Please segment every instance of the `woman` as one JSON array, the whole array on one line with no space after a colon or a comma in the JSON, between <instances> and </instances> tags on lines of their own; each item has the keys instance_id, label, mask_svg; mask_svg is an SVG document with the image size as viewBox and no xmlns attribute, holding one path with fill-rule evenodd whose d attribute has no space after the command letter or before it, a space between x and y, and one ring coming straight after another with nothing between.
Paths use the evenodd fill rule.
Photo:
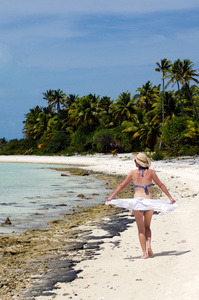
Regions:
<instances>
[{"instance_id":1,"label":"woman","mask_svg":"<svg viewBox=\"0 0 199 300\"><path fill-rule=\"evenodd\" d=\"M106 204L114 204L120 207L128 208L129 209L133 209L133 214L134 214L138 230L139 239L143 253L142 259L146 259L149 256L153 255L151 244L151 231L150 226L153 213L154 209L160 210L164 213L165 212L171 211L177 207L177 205L164 184L160 181L155 172L151 169L149 169L151 162L149 158L143 153L139 153L135 158L135 162L137 169L130 172L126 178L117 188L110 197L106 198ZM124 187L128 185L133 180L135 190L134 199L122 199L112 200ZM152 180L156 183L165 194L169 198L170 202L152 199L151 188Z\"/></svg>"}]
</instances>

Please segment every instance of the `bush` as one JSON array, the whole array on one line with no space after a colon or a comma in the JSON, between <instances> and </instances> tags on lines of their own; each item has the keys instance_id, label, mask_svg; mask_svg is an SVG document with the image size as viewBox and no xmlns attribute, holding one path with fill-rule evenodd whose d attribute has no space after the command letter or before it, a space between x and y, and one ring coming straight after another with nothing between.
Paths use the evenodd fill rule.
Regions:
<instances>
[{"instance_id":1,"label":"bush","mask_svg":"<svg viewBox=\"0 0 199 300\"><path fill-rule=\"evenodd\" d=\"M112 148L113 140L114 136L113 129L105 129L96 133L93 138L93 145L95 149L96 147L97 152L101 152L108 153Z\"/></svg>"},{"instance_id":2,"label":"bush","mask_svg":"<svg viewBox=\"0 0 199 300\"><path fill-rule=\"evenodd\" d=\"M3 151L1 150L5 149L7 142L8 141L4 138L1 138L0 141L0 151Z\"/></svg>"},{"instance_id":3,"label":"bush","mask_svg":"<svg viewBox=\"0 0 199 300\"><path fill-rule=\"evenodd\" d=\"M187 139L184 135L186 131L187 127L187 118L185 117L175 117L167 122L166 126L164 127L163 132L162 140L164 144L167 148L170 151L176 154L180 152L180 151L184 145L188 144L188 137Z\"/></svg>"},{"instance_id":4,"label":"bush","mask_svg":"<svg viewBox=\"0 0 199 300\"><path fill-rule=\"evenodd\" d=\"M132 139L132 135L127 132L123 132L123 128L119 126L119 127L114 128L115 147L118 151L119 152L128 152L132 151L132 142L131 144Z\"/></svg>"},{"instance_id":5,"label":"bush","mask_svg":"<svg viewBox=\"0 0 199 300\"><path fill-rule=\"evenodd\" d=\"M69 145L70 141L70 139L68 135L63 131L58 131L54 136L50 142L48 143L47 147L43 149L44 153L57 153L63 150ZM42 145L44 144L39 144Z\"/></svg>"},{"instance_id":6,"label":"bush","mask_svg":"<svg viewBox=\"0 0 199 300\"><path fill-rule=\"evenodd\" d=\"M90 130L85 127L80 127L74 134L72 137L71 144L71 148L73 148L75 152L81 152L88 151L92 149L92 145L93 133L89 131Z\"/></svg>"},{"instance_id":7,"label":"bush","mask_svg":"<svg viewBox=\"0 0 199 300\"><path fill-rule=\"evenodd\" d=\"M191 146L191 148L188 144L187 146L184 146L179 152L180 155L187 156L192 156L199 155L199 147L198 145L194 146Z\"/></svg>"},{"instance_id":8,"label":"bush","mask_svg":"<svg viewBox=\"0 0 199 300\"><path fill-rule=\"evenodd\" d=\"M4 146L0 152L1 155L5 155L3 154L10 155L22 155L27 154L27 152L28 151L31 149L30 153L28 153L28 154L32 154L33 148L36 147L36 141L31 138L27 138L25 139L13 139L8 142L5 143Z\"/></svg>"},{"instance_id":9,"label":"bush","mask_svg":"<svg viewBox=\"0 0 199 300\"><path fill-rule=\"evenodd\" d=\"M163 160L165 156L163 152L160 150L158 149L149 156L154 160L158 161L159 160Z\"/></svg>"},{"instance_id":10,"label":"bush","mask_svg":"<svg viewBox=\"0 0 199 300\"><path fill-rule=\"evenodd\" d=\"M129 141L128 133L122 132L122 128L121 127L117 127L113 129L104 129L96 133L93 138L93 148L98 152L108 153L112 151L123 152L131 151L132 147L130 142Z\"/></svg>"}]
</instances>

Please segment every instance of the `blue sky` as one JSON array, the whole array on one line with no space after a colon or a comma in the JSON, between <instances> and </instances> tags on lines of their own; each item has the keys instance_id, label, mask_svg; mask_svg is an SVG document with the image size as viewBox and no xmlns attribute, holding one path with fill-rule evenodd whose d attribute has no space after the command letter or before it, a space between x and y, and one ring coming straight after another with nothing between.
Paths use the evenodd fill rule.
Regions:
<instances>
[{"instance_id":1,"label":"blue sky","mask_svg":"<svg viewBox=\"0 0 199 300\"><path fill-rule=\"evenodd\" d=\"M199 0L169 0L165 1L155 0L57 0L8 0L1 1L0 8L0 101L1 106L0 115L0 138L12 139L23 137L22 133L24 116L32 108L36 106L47 106L47 102L43 99L42 92L51 89L60 89L69 94L75 94L81 96L91 93L102 96L110 96L112 100L117 98L120 93L128 91L133 95L135 91L149 80L154 84L160 84L162 74L155 72L156 62L166 57L171 60L188 58L193 61L195 69L199 69Z\"/></svg>"}]
</instances>

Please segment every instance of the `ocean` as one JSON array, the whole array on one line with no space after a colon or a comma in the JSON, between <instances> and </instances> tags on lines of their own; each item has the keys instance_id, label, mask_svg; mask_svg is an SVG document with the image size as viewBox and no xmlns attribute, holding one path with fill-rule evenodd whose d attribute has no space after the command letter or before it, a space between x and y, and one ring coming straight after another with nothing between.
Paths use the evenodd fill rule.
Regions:
<instances>
[{"instance_id":1,"label":"ocean","mask_svg":"<svg viewBox=\"0 0 199 300\"><path fill-rule=\"evenodd\" d=\"M62 218L60 214L72 212L75 207L82 206L86 207L100 204L104 202L107 195L107 191L105 182L91 176L79 176L71 175L70 172L63 172L55 170L54 168L69 168L72 166L67 166L40 164L12 163L0 163L0 235L15 235L29 229L41 229L46 227L48 222ZM12 223L10 226L2 226L8 216ZM78 197L79 194L84 194L84 198ZM69 176L61 176L61 173L65 173Z\"/></svg>"}]
</instances>

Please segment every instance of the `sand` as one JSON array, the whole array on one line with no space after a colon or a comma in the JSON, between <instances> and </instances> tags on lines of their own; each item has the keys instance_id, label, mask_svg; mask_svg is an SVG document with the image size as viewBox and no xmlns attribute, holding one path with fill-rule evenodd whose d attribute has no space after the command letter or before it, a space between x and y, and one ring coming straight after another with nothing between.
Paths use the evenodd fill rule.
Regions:
<instances>
[{"instance_id":1,"label":"sand","mask_svg":"<svg viewBox=\"0 0 199 300\"><path fill-rule=\"evenodd\" d=\"M178 207L175 211L162 216L154 215L152 223L152 244L154 255L146 260L139 259L142 255L137 235L137 229L135 223L131 223L125 231L111 239L105 239L103 245L93 259L83 260L74 267L82 270L77 279L69 283L57 283L51 295L35 297L35 300L60 300L65 299L90 300L122 300L143 299L154 300L159 299L186 300L190 299L195 300L199 299L199 265L198 252L199 244L198 240L199 232L198 220L199 204L199 157L185 158L152 162L152 168L167 187L172 196L178 202ZM97 154L84 156L60 157L14 156L0 156L0 162L50 163L55 164L70 164L95 171L99 171L111 174L127 174L134 166L132 154L118 154L117 156ZM99 237L105 234L102 229L88 224L84 225L85 229L92 229L94 235ZM167 199L160 190L160 199ZM129 211L129 220L133 218Z\"/></svg>"}]
</instances>

